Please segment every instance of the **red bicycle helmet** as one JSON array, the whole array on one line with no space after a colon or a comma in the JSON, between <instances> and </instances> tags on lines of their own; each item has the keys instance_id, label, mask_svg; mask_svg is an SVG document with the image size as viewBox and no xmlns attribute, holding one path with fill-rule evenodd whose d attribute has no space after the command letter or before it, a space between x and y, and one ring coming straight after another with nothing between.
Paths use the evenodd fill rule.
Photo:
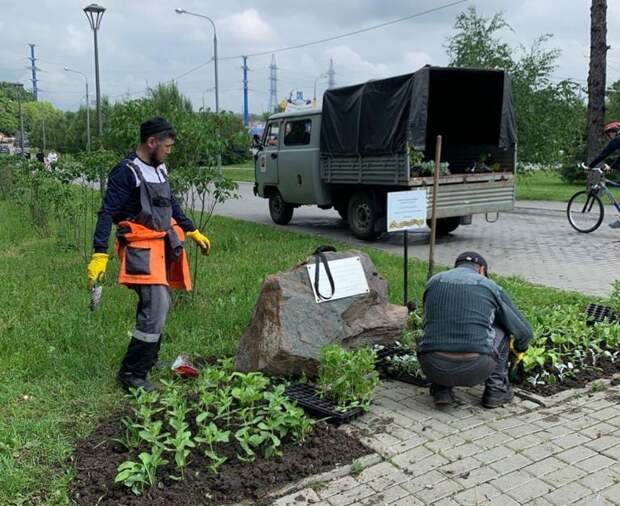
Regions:
<instances>
[{"instance_id":1,"label":"red bicycle helmet","mask_svg":"<svg viewBox=\"0 0 620 506\"><path fill-rule=\"evenodd\" d=\"M620 121L611 121L605 125L603 130L603 134L606 134L610 132L616 132L620 131Z\"/></svg>"}]
</instances>

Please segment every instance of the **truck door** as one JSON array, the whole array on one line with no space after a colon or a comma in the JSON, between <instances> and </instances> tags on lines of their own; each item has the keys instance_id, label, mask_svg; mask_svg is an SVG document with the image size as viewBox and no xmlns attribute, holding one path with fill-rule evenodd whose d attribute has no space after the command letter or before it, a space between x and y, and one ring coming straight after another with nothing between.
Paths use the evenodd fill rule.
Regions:
<instances>
[{"instance_id":1,"label":"truck door","mask_svg":"<svg viewBox=\"0 0 620 506\"><path fill-rule=\"evenodd\" d=\"M257 172L257 181L264 185L271 184L278 184L278 158L280 139L280 121L276 120L268 123L263 141L264 149L258 153L256 172Z\"/></svg>"},{"instance_id":2,"label":"truck door","mask_svg":"<svg viewBox=\"0 0 620 506\"><path fill-rule=\"evenodd\" d=\"M313 141L312 117L294 117L288 118L283 121L279 158L279 187L281 195L286 202L294 204L316 204L316 198L314 194L315 173L318 173L318 147L317 143ZM318 132L313 135L316 137Z\"/></svg>"}]
</instances>

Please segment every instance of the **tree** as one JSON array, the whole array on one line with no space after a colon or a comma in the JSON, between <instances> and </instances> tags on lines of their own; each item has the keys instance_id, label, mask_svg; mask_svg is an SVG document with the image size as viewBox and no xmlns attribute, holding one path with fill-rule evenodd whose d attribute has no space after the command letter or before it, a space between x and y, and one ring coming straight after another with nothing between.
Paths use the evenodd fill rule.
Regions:
<instances>
[{"instance_id":1,"label":"tree","mask_svg":"<svg viewBox=\"0 0 620 506\"><path fill-rule=\"evenodd\" d=\"M0 132L13 136L15 135L18 129L18 97L21 98L22 104L34 100L33 94L21 87L18 87L9 82L0 82Z\"/></svg>"},{"instance_id":2,"label":"tree","mask_svg":"<svg viewBox=\"0 0 620 506\"><path fill-rule=\"evenodd\" d=\"M450 66L459 67L490 68L512 70L513 64L512 51L508 44L502 42L493 35L500 30L506 28L511 29L500 13L496 13L491 19L478 15L474 6L469 8L457 16L454 26L455 34L448 39L447 50L450 60Z\"/></svg>"},{"instance_id":3,"label":"tree","mask_svg":"<svg viewBox=\"0 0 620 506\"><path fill-rule=\"evenodd\" d=\"M614 82L609 88L607 92L607 96L606 109L607 117L606 121L620 120L620 80Z\"/></svg>"},{"instance_id":4,"label":"tree","mask_svg":"<svg viewBox=\"0 0 620 506\"><path fill-rule=\"evenodd\" d=\"M590 55L588 82L587 136L587 160L593 159L603 146L604 140L601 134L605 118L606 65L606 55L608 48L606 41L606 22L607 0L592 0L591 8Z\"/></svg>"}]
</instances>

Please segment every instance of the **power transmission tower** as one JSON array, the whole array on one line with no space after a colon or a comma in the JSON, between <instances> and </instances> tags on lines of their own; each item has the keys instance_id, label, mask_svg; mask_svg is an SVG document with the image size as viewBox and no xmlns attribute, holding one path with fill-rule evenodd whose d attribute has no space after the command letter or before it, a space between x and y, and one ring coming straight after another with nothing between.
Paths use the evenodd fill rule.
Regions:
<instances>
[{"instance_id":1,"label":"power transmission tower","mask_svg":"<svg viewBox=\"0 0 620 506\"><path fill-rule=\"evenodd\" d=\"M276 62L275 55L272 55L271 63L269 67L270 73L269 82L270 80L270 89L269 108L269 112L277 112L278 105L277 90L277 67Z\"/></svg>"},{"instance_id":2,"label":"power transmission tower","mask_svg":"<svg viewBox=\"0 0 620 506\"><path fill-rule=\"evenodd\" d=\"M30 57L28 58L31 62L32 81L33 95L36 102L38 99L38 82L36 72L37 71L35 53L35 44L29 43L30 49Z\"/></svg>"},{"instance_id":3,"label":"power transmission tower","mask_svg":"<svg viewBox=\"0 0 620 506\"><path fill-rule=\"evenodd\" d=\"M336 86L335 76L336 74L334 67L333 59L331 57L330 60L330 64L329 69L327 73L328 77L328 89L330 89Z\"/></svg>"},{"instance_id":4,"label":"power transmission tower","mask_svg":"<svg viewBox=\"0 0 620 506\"><path fill-rule=\"evenodd\" d=\"M248 99L248 78L247 74L248 70L247 61L247 56L243 56L243 68L242 66L243 72L243 123L245 127L248 127L249 122Z\"/></svg>"}]
</instances>

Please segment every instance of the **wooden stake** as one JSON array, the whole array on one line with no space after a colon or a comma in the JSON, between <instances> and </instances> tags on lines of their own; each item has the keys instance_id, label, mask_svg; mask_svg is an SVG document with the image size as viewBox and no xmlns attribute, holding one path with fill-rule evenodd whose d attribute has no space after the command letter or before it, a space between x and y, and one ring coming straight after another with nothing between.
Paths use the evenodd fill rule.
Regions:
<instances>
[{"instance_id":1,"label":"wooden stake","mask_svg":"<svg viewBox=\"0 0 620 506\"><path fill-rule=\"evenodd\" d=\"M436 238L436 205L439 182L440 164L442 141L441 135L438 135L436 139L435 164L434 172L433 187L431 214L431 238L429 252L429 267L427 276L427 280L432 277L434 269L434 250Z\"/></svg>"}]
</instances>

